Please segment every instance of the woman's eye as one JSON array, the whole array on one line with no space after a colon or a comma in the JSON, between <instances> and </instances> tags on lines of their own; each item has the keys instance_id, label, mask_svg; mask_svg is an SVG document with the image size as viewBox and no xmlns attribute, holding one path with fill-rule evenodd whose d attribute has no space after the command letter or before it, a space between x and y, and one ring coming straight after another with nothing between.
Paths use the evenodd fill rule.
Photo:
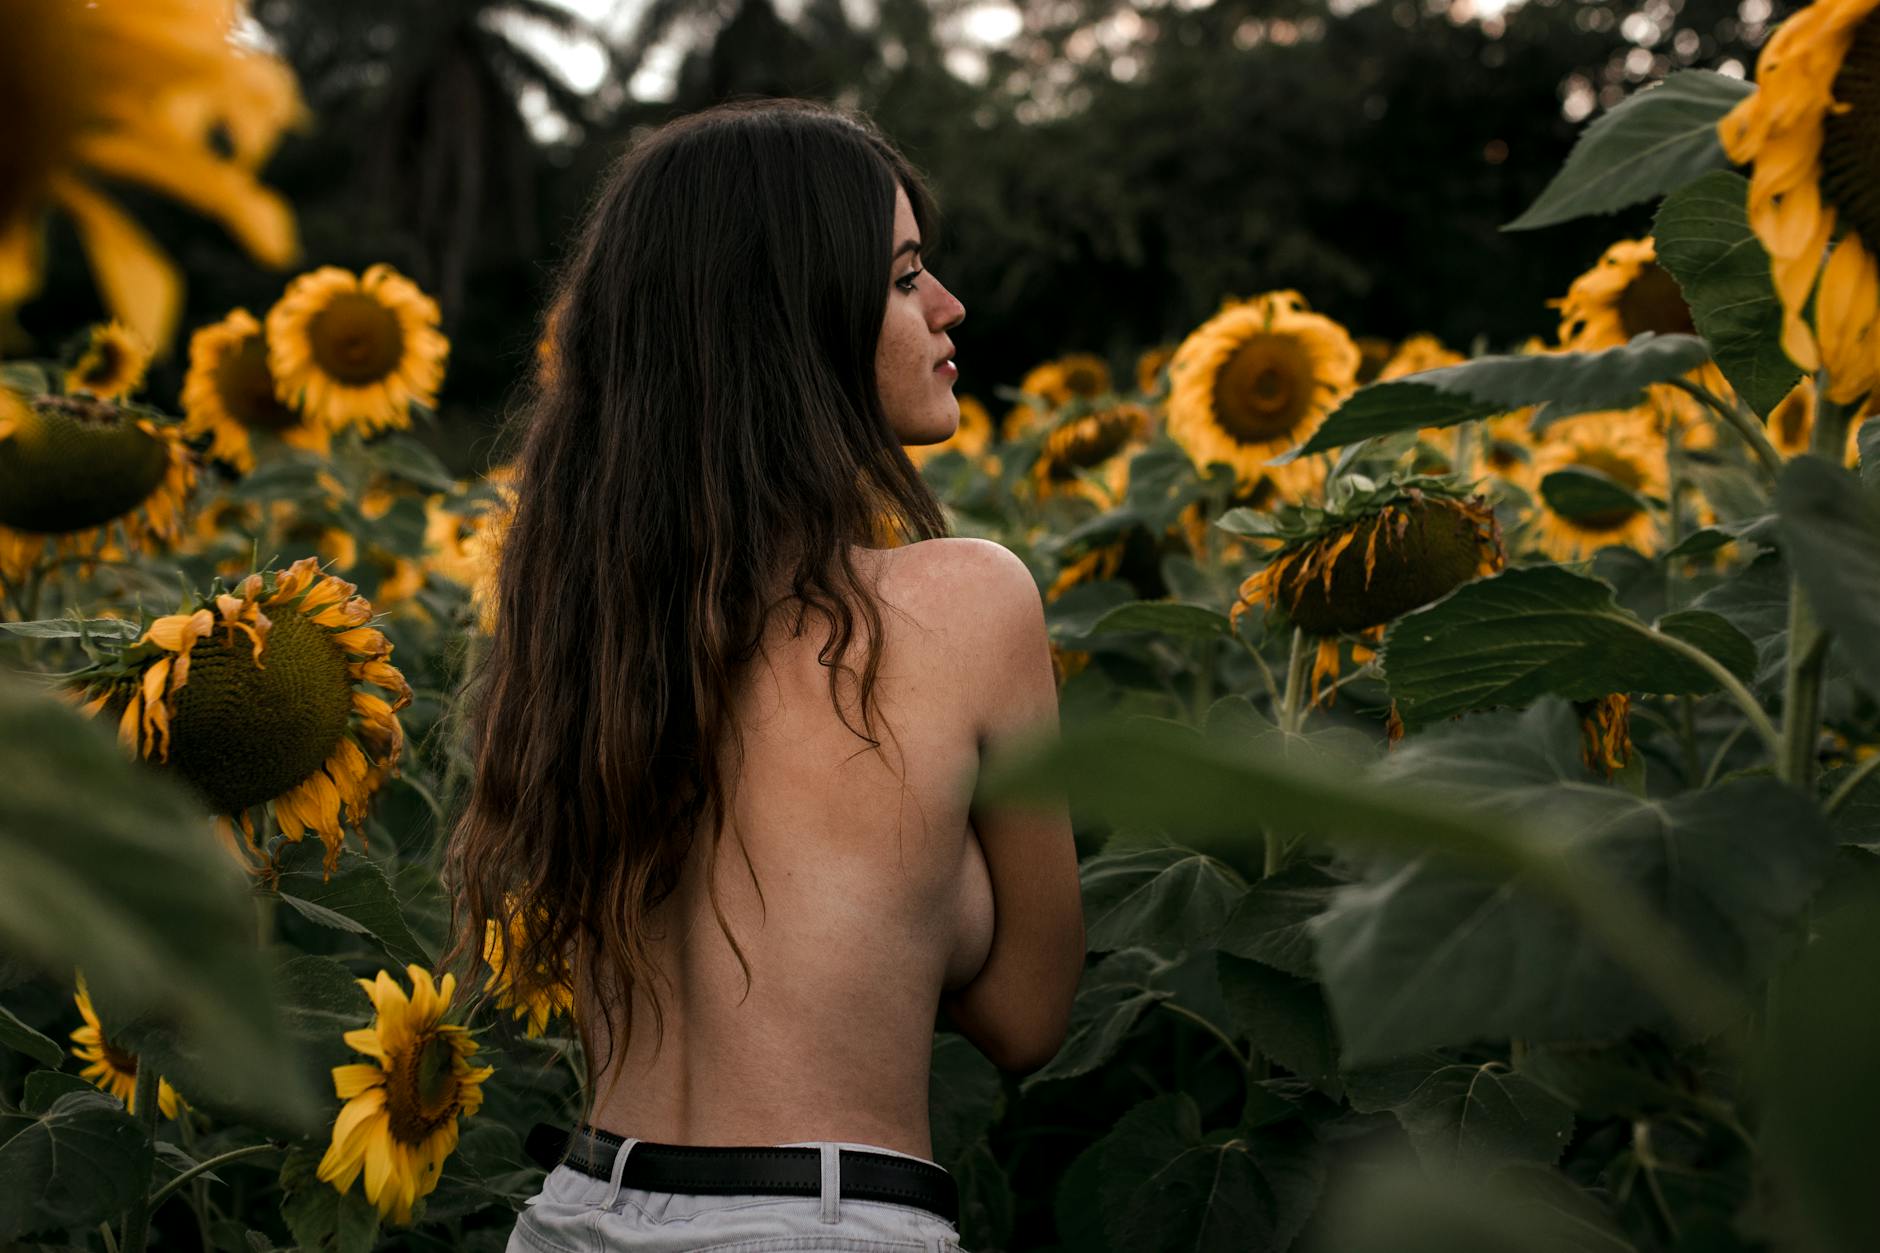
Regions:
<instances>
[{"instance_id":1,"label":"woman's eye","mask_svg":"<svg viewBox=\"0 0 1880 1253\"><path fill-rule=\"evenodd\" d=\"M913 270L896 281L895 285L904 292L911 294L914 290L913 281L921 274L925 272L922 270Z\"/></svg>"}]
</instances>

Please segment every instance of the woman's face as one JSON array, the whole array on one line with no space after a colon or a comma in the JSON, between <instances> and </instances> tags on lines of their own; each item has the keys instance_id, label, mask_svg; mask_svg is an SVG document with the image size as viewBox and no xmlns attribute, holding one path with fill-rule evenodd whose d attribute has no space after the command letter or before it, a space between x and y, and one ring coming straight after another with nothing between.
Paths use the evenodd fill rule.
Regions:
<instances>
[{"instance_id":1,"label":"woman's face","mask_svg":"<svg viewBox=\"0 0 1880 1253\"><path fill-rule=\"evenodd\" d=\"M903 445L926 445L943 441L955 432L959 419L959 407L952 388L958 373L951 361L955 347L946 332L964 319L964 306L919 262L920 232L906 191L897 185L895 222L892 237L895 250L890 267L890 288L877 348L876 369L878 393L894 433Z\"/></svg>"}]
</instances>

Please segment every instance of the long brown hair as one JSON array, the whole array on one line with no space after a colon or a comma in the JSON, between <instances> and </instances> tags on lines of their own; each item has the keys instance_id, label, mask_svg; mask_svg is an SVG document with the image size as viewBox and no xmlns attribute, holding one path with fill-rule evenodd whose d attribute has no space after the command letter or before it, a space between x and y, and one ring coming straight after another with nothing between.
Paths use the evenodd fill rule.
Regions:
<instances>
[{"instance_id":1,"label":"long brown hair","mask_svg":"<svg viewBox=\"0 0 1880 1253\"><path fill-rule=\"evenodd\" d=\"M609 171L555 280L544 328L554 366L527 385L509 431L519 496L502 548L493 631L460 701L474 767L442 867L452 898L450 965L466 954L479 975L486 923L506 939L516 918L527 942L502 958L507 972L545 972L591 994L606 1024L605 1074L614 1052L613 1005L632 1036L634 986L649 990L659 1042L663 1023L645 917L674 891L699 829L709 832L713 865L728 811L721 748L743 757L731 702L777 603L796 603L795 634L812 608L830 624L820 654L836 709L859 604L868 629L860 693L863 741L879 752L870 711L880 655L880 608L853 564L850 545L946 535L942 508L900 447L876 391L875 354L887 301L896 187L905 189L929 252L937 214L920 176L863 115L788 99L734 102L675 119L632 146ZM750 970L707 875L714 912L750 984ZM576 1017L585 1056L593 1057L593 1024ZM763 599L782 577L789 591L773 602Z\"/></svg>"}]
</instances>

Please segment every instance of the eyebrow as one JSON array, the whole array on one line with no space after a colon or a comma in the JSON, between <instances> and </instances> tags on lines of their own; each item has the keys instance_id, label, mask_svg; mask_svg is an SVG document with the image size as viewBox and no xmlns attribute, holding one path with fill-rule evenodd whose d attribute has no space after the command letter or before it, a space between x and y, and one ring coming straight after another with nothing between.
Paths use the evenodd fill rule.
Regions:
<instances>
[{"instance_id":1,"label":"eyebrow","mask_svg":"<svg viewBox=\"0 0 1880 1253\"><path fill-rule=\"evenodd\" d=\"M891 262L898 259L904 254L910 252L918 252L922 246L920 240L907 240L900 244L891 258Z\"/></svg>"}]
</instances>

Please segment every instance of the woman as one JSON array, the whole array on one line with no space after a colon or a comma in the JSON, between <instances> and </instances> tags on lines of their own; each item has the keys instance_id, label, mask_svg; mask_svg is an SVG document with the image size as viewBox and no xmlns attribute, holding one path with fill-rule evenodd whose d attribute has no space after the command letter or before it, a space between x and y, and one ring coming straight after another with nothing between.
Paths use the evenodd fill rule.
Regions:
<instances>
[{"instance_id":1,"label":"woman","mask_svg":"<svg viewBox=\"0 0 1880 1253\"><path fill-rule=\"evenodd\" d=\"M724 105L668 124L627 153L598 196L556 288L552 368L522 415L518 506L504 546L494 631L471 702L475 768L467 807L448 850L456 954L479 948L486 920L527 919L528 944L505 957L506 970L551 972L570 983L590 1077L583 1118L518 1222L509 1250L958 1249L957 1186L931 1156L927 1074L937 1012L1005 1070L1038 1069L1062 1044L1086 949L1068 806L986 807L972 801L981 758L1057 729L1056 695L1038 589L1024 563L996 543L946 536L943 514L900 446L943 441L959 422L949 335L965 309L921 263L935 214L919 175L863 118L797 100Z\"/></svg>"}]
</instances>

